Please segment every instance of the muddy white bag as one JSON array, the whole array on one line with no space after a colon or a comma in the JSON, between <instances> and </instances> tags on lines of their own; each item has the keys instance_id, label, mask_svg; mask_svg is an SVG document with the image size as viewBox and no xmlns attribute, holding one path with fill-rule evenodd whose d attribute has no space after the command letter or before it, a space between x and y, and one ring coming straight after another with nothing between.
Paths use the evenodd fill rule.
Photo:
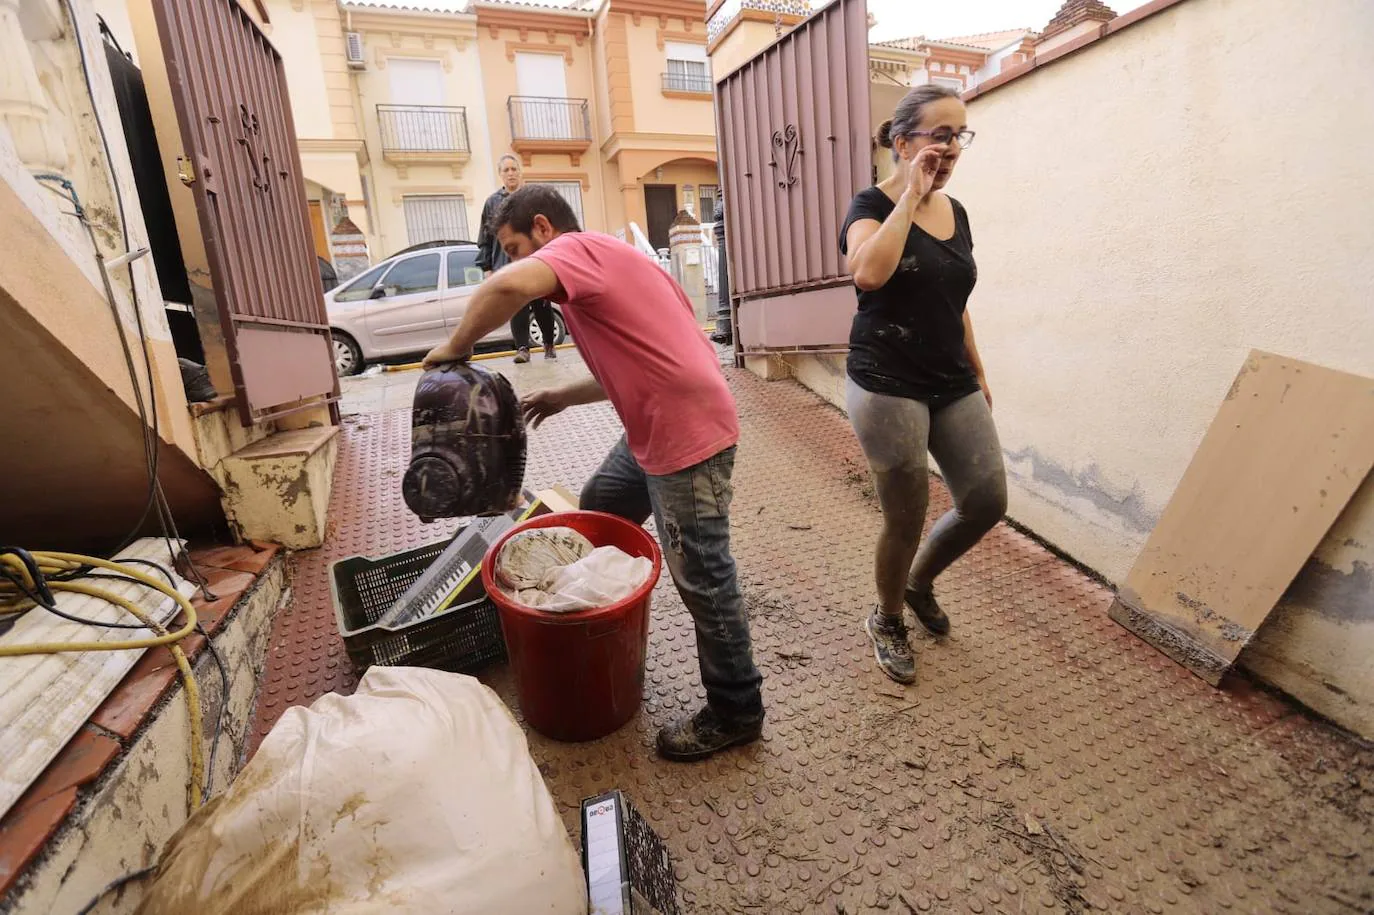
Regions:
<instances>
[{"instance_id":1,"label":"muddy white bag","mask_svg":"<svg viewBox=\"0 0 1374 915\"><path fill-rule=\"evenodd\" d=\"M171 841L138 911L147 915L241 915L326 912L336 915L384 913L534 913L586 915L586 890L579 860L515 719L492 692L473 678L425 669L374 667L365 674L354 696L325 695L311 707L289 709L230 788L195 815Z\"/></svg>"}]
</instances>

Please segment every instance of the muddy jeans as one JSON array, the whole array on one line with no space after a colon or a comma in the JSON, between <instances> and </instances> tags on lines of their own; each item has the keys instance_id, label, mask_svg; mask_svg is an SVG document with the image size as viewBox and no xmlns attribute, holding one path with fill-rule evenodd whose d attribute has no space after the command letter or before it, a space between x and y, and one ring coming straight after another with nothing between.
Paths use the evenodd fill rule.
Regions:
<instances>
[{"instance_id":1,"label":"muddy jeans","mask_svg":"<svg viewBox=\"0 0 1374 915\"><path fill-rule=\"evenodd\" d=\"M622 437L581 492L581 509L610 513L642 525L652 513L655 519L665 562L684 603L694 619L701 675L711 707L725 719L751 721L762 717L761 676L753 661L749 627L729 542L729 510L733 492L731 482L735 453L732 447L688 469L665 476L646 475Z\"/></svg>"},{"instance_id":2,"label":"muddy jeans","mask_svg":"<svg viewBox=\"0 0 1374 915\"><path fill-rule=\"evenodd\" d=\"M871 469L884 520L874 565L881 611L889 615L901 615L905 589L929 587L940 573L977 543L1005 515L1007 502L1005 470L995 425L982 391L935 407L914 399L870 393L849 379L847 389L848 414ZM928 452L934 455L955 506L936 523L924 547L920 543L928 506Z\"/></svg>"}]
</instances>

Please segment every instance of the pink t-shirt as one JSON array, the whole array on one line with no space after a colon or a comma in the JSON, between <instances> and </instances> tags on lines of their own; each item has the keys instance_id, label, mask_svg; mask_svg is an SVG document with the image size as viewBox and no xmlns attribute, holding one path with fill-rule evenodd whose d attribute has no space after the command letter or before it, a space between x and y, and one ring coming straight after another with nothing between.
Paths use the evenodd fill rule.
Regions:
<instances>
[{"instance_id":1,"label":"pink t-shirt","mask_svg":"<svg viewBox=\"0 0 1374 915\"><path fill-rule=\"evenodd\" d=\"M646 474L661 476L684 470L738 443L739 428L735 404L721 370L717 354L696 322L691 303L676 282L646 255L612 236L591 232L564 233L532 255L554 270L567 298L558 302L585 363L603 388L624 424L630 449Z\"/></svg>"}]
</instances>

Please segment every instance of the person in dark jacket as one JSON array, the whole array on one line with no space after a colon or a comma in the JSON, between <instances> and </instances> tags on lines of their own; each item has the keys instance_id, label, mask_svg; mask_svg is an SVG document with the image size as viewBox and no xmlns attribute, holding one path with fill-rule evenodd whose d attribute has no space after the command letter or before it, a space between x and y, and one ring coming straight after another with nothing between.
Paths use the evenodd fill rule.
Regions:
<instances>
[{"instance_id":1,"label":"person in dark jacket","mask_svg":"<svg viewBox=\"0 0 1374 915\"><path fill-rule=\"evenodd\" d=\"M711 338L715 343L730 346L733 342L732 319L724 218L724 196L722 187L712 218L714 223L713 233L718 255L717 304L716 329Z\"/></svg>"},{"instance_id":2,"label":"person in dark jacket","mask_svg":"<svg viewBox=\"0 0 1374 915\"><path fill-rule=\"evenodd\" d=\"M498 162L498 169L503 185L487 199L482 210L478 244L479 249L478 266L489 274L509 263L509 258L497 242L491 221L503 201L524 184L520 163L517 156L506 154ZM552 305L546 300L540 299L529 303L517 313L510 323L510 328L517 350L516 363L527 363L530 359L530 328L531 316L537 322L541 332L546 359L557 359L555 344L556 328Z\"/></svg>"}]
</instances>

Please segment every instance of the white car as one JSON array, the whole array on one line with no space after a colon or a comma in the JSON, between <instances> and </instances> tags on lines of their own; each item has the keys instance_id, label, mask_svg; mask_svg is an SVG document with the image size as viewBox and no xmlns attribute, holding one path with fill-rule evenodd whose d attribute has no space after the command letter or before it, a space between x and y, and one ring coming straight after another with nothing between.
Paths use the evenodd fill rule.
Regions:
<instances>
[{"instance_id":1,"label":"white car","mask_svg":"<svg viewBox=\"0 0 1374 915\"><path fill-rule=\"evenodd\" d=\"M468 300L483 278L483 271L477 266L478 246L464 242L437 242L408 249L383 261L357 277L328 291L324 297L331 328L337 371L340 376L356 374L369 362L423 354L449 338L464 316ZM566 341L566 325L555 305L555 345ZM513 341L507 325L485 337L484 342ZM537 350L544 346L541 330L531 317L531 347Z\"/></svg>"}]
</instances>

